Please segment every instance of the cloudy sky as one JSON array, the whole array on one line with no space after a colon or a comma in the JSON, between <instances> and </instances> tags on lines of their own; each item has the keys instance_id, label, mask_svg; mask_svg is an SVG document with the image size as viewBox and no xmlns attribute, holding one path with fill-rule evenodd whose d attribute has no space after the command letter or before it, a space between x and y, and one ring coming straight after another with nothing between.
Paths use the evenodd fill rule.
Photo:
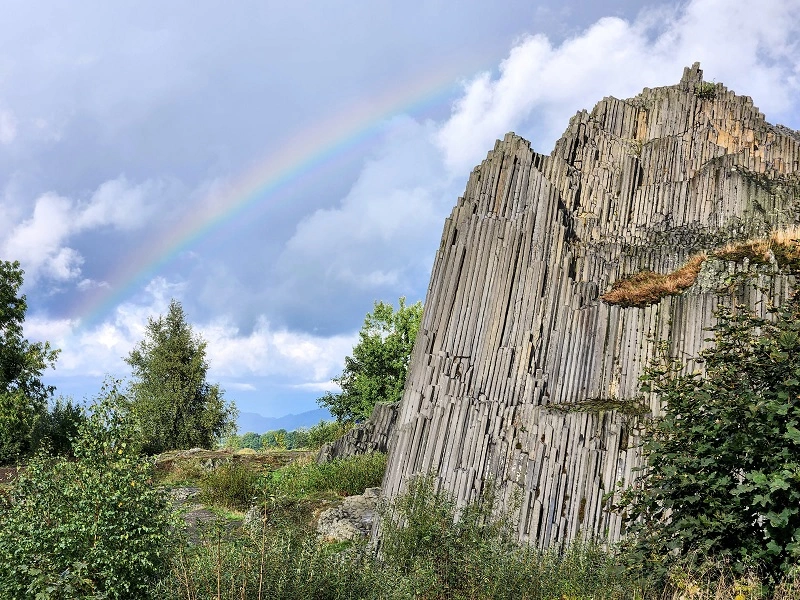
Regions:
<instances>
[{"instance_id":1,"label":"cloudy sky","mask_svg":"<svg viewBox=\"0 0 800 600\"><path fill-rule=\"evenodd\" d=\"M46 375L59 393L81 399L95 395L104 376L126 377L130 372L122 359L142 337L147 318L164 312L171 297L181 301L192 325L207 339L211 381L218 381L242 410L275 416L310 410L342 366L364 317L376 300L423 300L443 223L474 168L499 137L512 130L531 140L535 150L548 153L572 114L605 96L630 97L643 88L677 83L685 66L700 60L706 76L752 98L769 120L800 130L800 0L694 0L682 3L632 0L511 0L501 3L468 0L295 2L253 1L0 1L0 259L22 262L29 308L25 334L63 349L56 369Z\"/></svg>"}]
</instances>

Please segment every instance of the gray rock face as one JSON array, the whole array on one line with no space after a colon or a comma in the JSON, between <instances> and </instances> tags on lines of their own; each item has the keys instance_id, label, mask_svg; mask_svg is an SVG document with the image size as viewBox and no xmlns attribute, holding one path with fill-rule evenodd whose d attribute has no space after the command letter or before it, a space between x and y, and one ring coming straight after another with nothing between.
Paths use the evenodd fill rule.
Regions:
<instances>
[{"instance_id":1,"label":"gray rock face","mask_svg":"<svg viewBox=\"0 0 800 600\"><path fill-rule=\"evenodd\" d=\"M398 404L377 404L368 420L352 429L340 439L322 446L317 456L317 463L321 464L339 458L375 452L388 452L391 438L391 433L397 418L398 410Z\"/></svg>"},{"instance_id":2,"label":"gray rock face","mask_svg":"<svg viewBox=\"0 0 800 600\"><path fill-rule=\"evenodd\" d=\"M436 472L439 485L463 502L475 498L488 478L495 478L506 501L518 500L518 538L546 547L580 537L620 538L621 522L604 498L641 463L637 447L640 411L628 410L641 401L653 415L662 410L657 397L640 397L638 379L655 352L655 340L669 340L672 356L695 356L703 346L719 302L743 302L762 310L770 301L779 302L796 286L795 276L774 265L759 266L716 260L704 262L697 285L642 308L607 304L599 298L618 279L645 270L669 274L695 253L800 222L800 133L768 124L749 98L737 96L720 84L705 83L696 63L675 86L646 90L628 101L605 97L591 112L578 112L550 156L539 155L520 137L508 133L471 174L464 194L445 223L392 444L384 491L389 500L399 494L414 474Z\"/></svg>"},{"instance_id":3,"label":"gray rock face","mask_svg":"<svg viewBox=\"0 0 800 600\"><path fill-rule=\"evenodd\" d=\"M367 488L363 495L349 496L344 498L340 506L325 510L320 514L317 524L317 532L323 538L330 541L338 541L351 540L369 536L375 522L377 506L381 490L380 488Z\"/></svg>"}]
</instances>

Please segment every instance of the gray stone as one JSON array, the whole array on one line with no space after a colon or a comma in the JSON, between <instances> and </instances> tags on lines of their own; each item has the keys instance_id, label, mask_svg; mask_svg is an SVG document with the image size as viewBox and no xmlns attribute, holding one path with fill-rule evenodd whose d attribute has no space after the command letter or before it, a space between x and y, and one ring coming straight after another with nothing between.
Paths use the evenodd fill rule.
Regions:
<instances>
[{"instance_id":1,"label":"gray stone","mask_svg":"<svg viewBox=\"0 0 800 600\"><path fill-rule=\"evenodd\" d=\"M375 452L388 452L391 438L391 433L397 418L398 410L398 403L381 403L376 405L369 419L361 424L357 425L342 437L334 442L323 445L317 454L317 463L322 464L336 459Z\"/></svg>"},{"instance_id":2,"label":"gray stone","mask_svg":"<svg viewBox=\"0 0 800 600\"><path fill-rule=\"evenodd\" d=\"M329 541L342 541L368 537L372 530L377 514L377 507L380 496L381 488L367 488L362 495L344 497L340 505L326 510L321 513L317 522L317 531L320 537Z\"/></svg>"}]
</instances>

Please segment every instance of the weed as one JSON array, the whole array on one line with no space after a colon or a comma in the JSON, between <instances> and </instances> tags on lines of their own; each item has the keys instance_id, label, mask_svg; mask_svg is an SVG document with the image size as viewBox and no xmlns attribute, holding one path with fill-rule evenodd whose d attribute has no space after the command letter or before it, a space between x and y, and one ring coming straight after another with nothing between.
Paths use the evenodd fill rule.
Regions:
<instances>
[{"instance_id":1,"label":"weed","mask_svg":"<svg viewBox=\"0 0 800 600\"><path fill-rule=\"evenodd\" d=\"M705 99L711 99L715 98L716 94L716 85L712 82L707 82L703 81L698 84L695 89L695 94L698 98Z\"/></svg>"},{"instance_id":2,"label":"weed","mask_svg":"<svg viewBox=\"0 0 800 600\"><path fill-rule=\"evenodd\" d=\"M246 465L238 461L231 461L220 466L206 475L200 482L202 501L232 509L246 509L252 504L258 493L258 475Z\"/></svg>"}]
</instances>

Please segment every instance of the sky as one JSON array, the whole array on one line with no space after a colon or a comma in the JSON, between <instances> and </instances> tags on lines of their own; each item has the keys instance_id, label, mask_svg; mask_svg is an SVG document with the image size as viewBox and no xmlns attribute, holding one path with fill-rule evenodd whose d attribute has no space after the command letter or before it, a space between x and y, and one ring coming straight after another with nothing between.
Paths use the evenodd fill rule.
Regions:
<instances>
[{"instance_id":1,"label":"sky","mask_svg":"<svg viewBox=\"0 0 800 600\"><path fill-rule=\"evenodd\" d=\"M800 0L692 0L687 2L510 0L498 4L472 0L292 2L256 1L57 1L0 0L0 259L21 261L28 306L25 333L30 340L47 340L62 350L55 368L44 375L60 394L80 400L95 398L105 377L130 377L124 358L143 337L148 319L165 313L171 298L180 301L194 330L206 340L210 377L242 411L273 417L312 410L340 370L374 301L424 300L441 229L474 167L508 130L528 138L536 152L549 153L572 115L606 96L631 97L644 88L678 83L684 67L700 60L706 78L751 97L770 122L800 128Z\"/></svg>"}]
</instances>

